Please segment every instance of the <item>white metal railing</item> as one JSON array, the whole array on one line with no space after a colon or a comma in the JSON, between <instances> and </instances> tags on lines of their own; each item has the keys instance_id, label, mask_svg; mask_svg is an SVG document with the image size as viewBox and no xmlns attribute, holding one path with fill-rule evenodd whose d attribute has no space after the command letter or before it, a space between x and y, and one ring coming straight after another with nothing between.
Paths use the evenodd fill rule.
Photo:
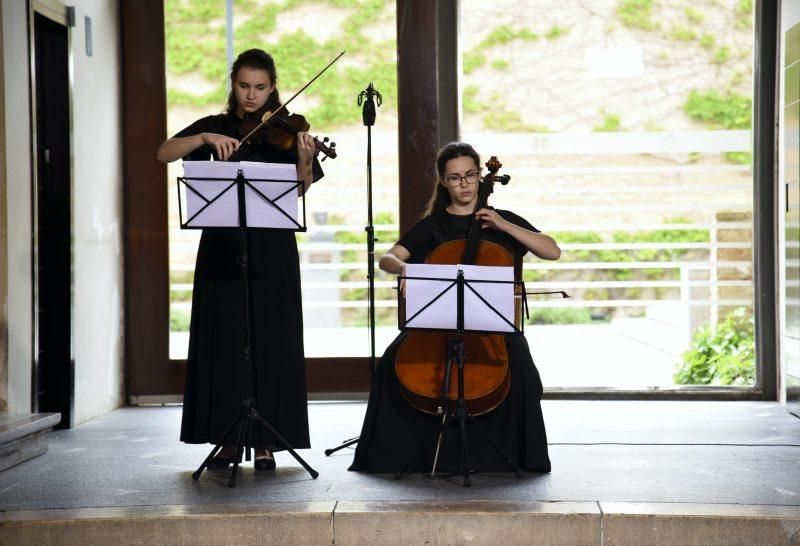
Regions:
<instances>
[{"instance_id":1,"label":"white metal railing","mask_svg":"<svg viewBox=\"0 0 800 546\"><path fill-rule=\"evenodd\" d=\"M717 242L712 234L712 241L679 243L571 243L559 245L565 252L600 250L704 250L709 252L709 258L704 260L588 262L529 262L523 264L523 269L536 271L559 270L652 269L679 270L680 279L654 280L628 280L530 281L526 283L530 290L555 289L584 289L679 288L680 297L659 300L645 299L591 299L536 302L539 307L641 307L669 301L680 301L692 306L751 305L752 300L736 299L718 299L719 287L749 287L752 283L748 280L703 280L690 278L691 271L707 271L711 273L720 268L750 268L752 262L739 260L717 260L715 256L718 249L751 249L751 242ZM366 261L348 262L306 263L301 261L301 271L343 271L363 270L366 277ZM365 252L365 244L333 243L300 243L299 248L300 254L324 251L335 253L350 250ZM304 300L303 308L364 308L368 303L364 300ZM649 224L646 229L696 229L713 226L719 229L745 228L750 226L747 222L708 224ZM307 281L303 283L304 289L355 289L367 287L365 281ZM700 299L690 297L691 288L711 288L712 297ZM188 283L172 283L170 289L174 292L190 292L193 286ZM397 307L396 299L375 301L378 307ZM393 288L396 282L377 280L376 288ZM174 302L171 306L175 309L188 309L192 305L188 302ZM325 226L329 232L340 232L353 226ZM631 231L644 231L644 226L624 226ZM172 271L191 271L192 267L173 267ZM382 244L375 248L388 249L391 244ZM393 226L384 227L383 231L390 231Z\"/></svg>"},{"instance_id":2,"label":"white metal railing","mask_svg":"<svg viewBox=\"0 0 800 546\"><path fill-rule=\"evenodd\" d=\"M582 262L552 263L523 263L523 270L609 269L650 269L654 268L669 269L675 269L685 267L696 269L709 269L713 266L709 263L698 261L672 261L668 262L653 261L649 262ZM339 263L300 263L300 271L323 270L367 270L366 262L343 262ZM716 267L744 268L753 265L750 261L729 261L716 261ZM189 272L194 270L194 266L188 265L183 266L173 265L170 269L174 272Z\"/></svg>"}]
</instances>

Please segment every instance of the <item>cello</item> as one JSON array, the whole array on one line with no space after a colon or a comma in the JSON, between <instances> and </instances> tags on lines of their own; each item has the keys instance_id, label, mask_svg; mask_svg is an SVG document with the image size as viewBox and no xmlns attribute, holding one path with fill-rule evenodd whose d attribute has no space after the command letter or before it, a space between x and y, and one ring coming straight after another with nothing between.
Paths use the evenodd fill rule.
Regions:
<instances>
[{"instance_id":1,"label":"cello","mask_svg":"<svg viewBox=\"0 0 800 546\"><path fill-rule=\"evenodd\" d=\"M408 403L422 412L439 415L454 408L458 387L456 374L449 373L449 368L452 364L447 357L448 334L444 332L414 331L408 332L398 349L395 360L395 371L400 384L401 393ZM473 415L488 413L499 405L508 394L511 380L504 334L463 333L463 337L469 372L464 376L464 393L467 410ZM458 239L445 242L430 252L424 263L431 264L457 264L503 266L514 266L513 255L502 245L482 239L481 223L473 216L466 239ZM486 164L488 173L481 181L473 214L486 206L496 181L506 185L510 176L496 176L502 165L493 155Z\"/></svg>"}]
</instances>

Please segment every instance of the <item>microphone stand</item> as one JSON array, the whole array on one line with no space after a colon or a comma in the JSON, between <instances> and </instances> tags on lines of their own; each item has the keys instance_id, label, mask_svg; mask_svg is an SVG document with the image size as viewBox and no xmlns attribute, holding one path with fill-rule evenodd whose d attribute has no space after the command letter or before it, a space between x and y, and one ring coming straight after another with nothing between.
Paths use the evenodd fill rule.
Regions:
<instances>
[{"instance_id":1,"label":"microphone stand","mask_svg":"<svg viewBox=\"0 0 800 546\"><path fill-rule=\"evenodd\" d=\"M363 123L367 128L367 225L365 229L367 236L367 268L368 290L368 322L370 333L370 386L374 383L377 363L376 354L375 285L375 253L374 249L375 243L378 239L374 238L372 180L372 147L371 128L375 124L376 114L376 101L378 108L382 103L382 96L370 83L367 88L359 93L357 100L358 105L362 107L362 117ZM325 450L325 455L329 456L333 453L358 442L359 436L347 440L337 447Z\"/></svg>"}]
</instances>

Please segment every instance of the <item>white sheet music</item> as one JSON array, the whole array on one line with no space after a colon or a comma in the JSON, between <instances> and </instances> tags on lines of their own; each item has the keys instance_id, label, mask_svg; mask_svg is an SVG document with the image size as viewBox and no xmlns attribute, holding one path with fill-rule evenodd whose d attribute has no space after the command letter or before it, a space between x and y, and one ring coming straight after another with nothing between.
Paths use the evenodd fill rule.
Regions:
<instances>
[{"instance_id":1,"label":"white sheet music","mask_svg":"<svg viewBox=\"0 0 800 546\"><path fill-rule=\"evenodd\" d=\"M427 277L436 278L441 280L428 280L406 279L405 299L406 326L413 328L434 328L457 329L457 315L456 311L457 297L455 285L445 293L439 296L446 288L452 284L457 275L459 265L406 264L406 277ZM437 296L439 297L426 309L420 313L423 308Z\"/></svg>"},{"instance_id":2,"label":"white sheet music","mask_svg":"<svg viewBox=\"0 0 800 546\"><path fill-rule=\"evenodd\" d=\"M407 279L406 284L406 326L412 328L429 328L455 330L457 326L457 287L454 286L418 315L414 316L455 281L459 270L463 270L465 282L482 280L507 281L503 283L486 283L474 282L469 285L498 312L500 316L485 303L466 286L464 290L464 329L469 330L492 332L513 332L514 330L501 316L513 325L515 320L514 291L514 272L512 267L461 265L406 264L406 276L434 278L438 280L427 280Z\"/></svg>"},{"instance_id":3,"label":"white sheet music","mask_svg":"<svg viewBox=\"0 0 800 546\"><path fill-rule=\"evenodd\" d=\"M295 228L298 215L298 197L296 189L296 166L288 164L252 162L186 161L184 165L186 207L187 227L239 227L237 187L233 183L240 169L253 187L245 187L247 227ZM256 182L252 179L266 179L270 182ZM211 178L224 180L197 180L203 178ZM208 207L206 200L215 200ZM274 200L274 205L264 197Z\"/></svg>"}]
</instances>

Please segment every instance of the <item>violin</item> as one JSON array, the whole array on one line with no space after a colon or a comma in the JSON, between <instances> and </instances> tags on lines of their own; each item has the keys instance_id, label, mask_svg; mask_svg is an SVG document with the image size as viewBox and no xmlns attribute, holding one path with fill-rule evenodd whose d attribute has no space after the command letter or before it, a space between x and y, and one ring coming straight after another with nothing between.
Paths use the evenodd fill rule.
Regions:
<instances>
[{"instance_id":1,"label":"violin","mask_svg":"<svg viewBox=\"0 0 800 546\"><path fill-rule=\"evenodd\" d=\"M303 115L295 113L285 116L270 110L271 104L267 103L258 110L246 116L239 127L240 145L249 143L255 146L259 145L266 141L280 149L285 151L296 147L298 132L307 132L311 126ZM329 142L329 137L324 137L322 141L313 136L316 149L324 155L323 161L327 158L335 159L337 155L334 142ZM279 110L283 105L278 105Z\"/></svg>"},{"instance_id":2,"label":"violin","mask_svg":"<svg viewBox=\"0 0 800 546\"><path fill-rule=\"evenodd\" d=\"M400 384L401 393L409 404L423 412L437 415L454 409L458 391L457 374L449 372L448 368L454 364L447 359L448 333L412 330L408 332L398 349L395 361L395 372ZM464 378L465 403L472 416L487 413L498 406L508 395L511 380L504 334L493 334L463 333L467 369ZM473 216L466 239L458 239L445 242L434 249L426 258L425 263L436 264L467 264L501 266L514 266L513 255L502 245L482 239L482 229L478 220ZM489 171L480 184L477 201L473 213L485 207L496 181L502 184L508 183L510 177L496 175L502 164L493 156L486 165ZM520 311L518 307L515 311L519 321Z\"/></svg>"}]
</instances>

